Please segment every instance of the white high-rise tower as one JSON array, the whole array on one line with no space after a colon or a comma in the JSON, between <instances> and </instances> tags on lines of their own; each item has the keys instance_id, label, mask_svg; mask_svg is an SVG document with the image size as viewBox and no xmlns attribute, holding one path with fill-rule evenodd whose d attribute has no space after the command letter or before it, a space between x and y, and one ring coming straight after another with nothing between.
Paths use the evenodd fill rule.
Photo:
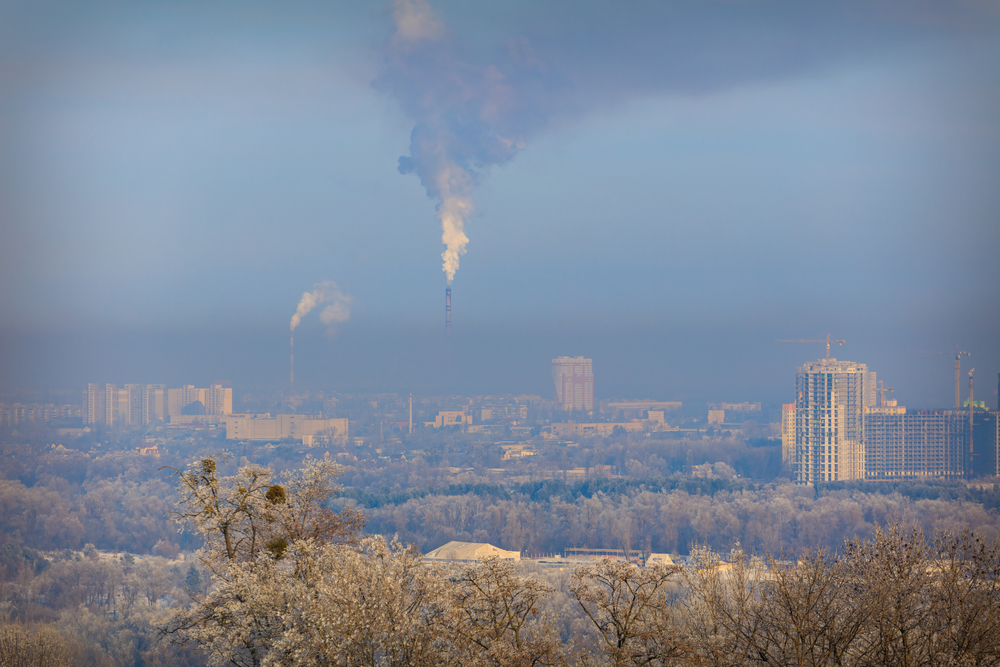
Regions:
<instances>
[{"instance_id":1,"label":"white high-rise tower","mask_svg":"<svg viewBox=\"0 0 1000 667\"><path fill-rule=\"evenodd\" d=\"M797 368L796 381L797 396L795 406L795 459L796 481L800 483L861 479L865 478L865 454L864 421L865 407L875 404L875 372L869 372L865 364L831 359L820 359Z\"/></svg>"}]
</instances>

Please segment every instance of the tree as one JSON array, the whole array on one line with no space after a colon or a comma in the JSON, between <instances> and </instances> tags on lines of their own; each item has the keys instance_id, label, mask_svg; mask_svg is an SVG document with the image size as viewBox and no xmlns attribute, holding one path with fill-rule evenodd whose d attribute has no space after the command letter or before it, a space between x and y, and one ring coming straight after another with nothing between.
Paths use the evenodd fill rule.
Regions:
<instances>
[{"instance_id":1,"label":"tree","mask_svg":"<svg viewBox=\"0 0 1000 667\"><path fill-rule=\"evenodd\" d=\"M280 608L281 631L264 661L264 665L352 665L368 667L429 667L455 663L448 660L452 650L445 624L447 610L442 573L424 565L417 549L370 536L356 545L334 544L319 545L309 539L296 542L291 549L299 568L277 567L269 568L273 578L248 593L255 599Z\"/></svg>"},{"instance_id":2,"label":"tree","mask_svg":"<svg viewBox=\"0 0 1000 667\"><path fill-rule=\"evenodd\" d=\"M895 524L877 531L870 540L847 542L845 556L853 577L861 588L872 591L879 601L873 608L868 656L858 664L933 665L1000 665L1000 540L989 543L968 530L958 534L942 530L929 542L918 527Z\"/></svg>"},{"instance_id":3,"label":"tree","mask_svg":"<svg viewBox=\"0 0 1000 667\"><path fill-rule=\"evenodd\" d=\"M274 590L273 582L287 575L289 568L293 576L305 576L310 549L293 547L300 542L309 545L356 542L364 517L355 510L333 513L326 506L337 490L333 482L343 471L339 465L322 460L310 460L302 470L286 473L283 484L273 483L273 471L259 466L244 466L232 477L218 478L216 461L208 458L193 463L184 471L173 469L178 476L181 496L174 519L204 539L197 556L212 574L216 588L207 595L197 597L193 608L177 614L162 631L178 643L194 641L218 661L249 666L260 666L285 628L281 619L282 607L274 601L259 597L258 590Z\"/></svg>"},{"instance_id":4,"label":"tree","mask_svg":"<svg viewBox=\"0 0 1000 667\"><path fill-rule=\"evenodd\" d=\"M30 630L22 624L5 619L0 619L0 665L7 667L70 667L74 662L67 648L65 639L51 626L40 626Z\"/></svg>"},{"instance_id":5,"label":"tree","mask_svg":"<svg viewBox=\"0 0 1000 667\"><path fill-rule=\"evenodd\" d=\"M823 551L816 551L792 565L781 559L751 557L738 548L733 551L730 567L724 567L714 555L704 550L697 551L694 569L686 575L689 591L687 603L688 621L693 641L706 664L721 666L757 664L809 666L854 664L866 655L865 633L873 608L879 602L852 580L849 568Z\"/></svg>"},{"instance_id":6,"label":"tree","mask_svg":"<svg viewBox=\"0 0 1000 667\"><path fill-rule=\"evenodd\" d=\"M185 587L188 589L189 593L197 594L202 592L202 581L199 573L192 562L185 577Z\"/></svg>"},{"instance_id":7,"label":"tree","mask_svg":"<svg viewBox=\"0 0 1000 667\"><path fill-rule=\"evenodd\" d=\"M667 665L686 657L689 652L683 638L676 628L668 599L668 590L680 568L657 565L646 568L639 568L628 562L602 560L595 564L575 569L570 589L584 613L600 634L602 653L609 663L617 667L625 665Z\"/></svg>"},{"instance_id":8,"label":"tree","mask_svg":"<svg viewBox=\"0 0 1000 667\"><path fill-rule=\"evenodd\" d=\"M561 664L565 662L552 619L540 616L538 602L553 591L552 587L544 583L518 575L514 563L491 556L481 561L459 566L458 571L449 578L450 627L461 664L470 666L529 667Z\"/></svg>"}]
</instances>

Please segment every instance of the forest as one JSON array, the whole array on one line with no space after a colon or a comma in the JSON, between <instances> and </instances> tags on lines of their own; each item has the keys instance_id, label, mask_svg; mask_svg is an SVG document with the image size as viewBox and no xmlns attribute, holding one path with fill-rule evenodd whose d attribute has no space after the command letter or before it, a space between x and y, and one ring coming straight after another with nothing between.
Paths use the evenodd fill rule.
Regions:
<instances>
[{"instance_id":1,"label":"forest","mask_svg":"<svg viewBox=\"0 0 1000 667\"><path fill-rule=\"evenodd\" d=\"M917 524L894 521L865 538L847 539L839 550L811 549L796 557L750 552L738 543L724 555L702 545L694 548L686 568L662 563L642 568L625 560L599 559L556 571L493 557L468 562L425 562L416 546L362 533L366 516L356 508L330 508L341 467L320 459L280 475L262 466L243 466L230 476L221 476L216 460L207 457L174 471L178 492L175 520L202 539L198 569L163 568L126 558L103 568L96 550L52 564L32 550L4 549L5 567L23 560L17 580L58 582L75 575L86 599L69 600L57 623L28 622L9 613L0 622L0 664L15 665L134 664L200 664L263 667L281 665L489 666L790 665L1000 665L1000 540L987 540L974 531L938 529L927 535ZM186 603L156 604L183 584ZM45 580L45 573L58 568L63 574Z\"/></svg>"},{"instance_id":2,"label":"forest","mask_svg":"<svg viewBox=\"0 0 1000 667\"><path fill-rule=\"evenodd\" d=\"M1000 531L1000 494L992 482L837 483L804 488L777 474L749 475L752 461L770 461L774 447L731 438L657 442L607 439L581 442L579 448L518 462L505 477L471 467L450 471L440 465L468 455L458 434L420 441L417 455L367 458L281 446L270 449L224 451L230 443L210 438L178 440L157 457L141 456L107 432L99 442L48 442L51 432L35 438L6 439L0 461L0 645L53 658L37 663L112 666L226 664L218 646L234 646L231 636L194 637L176 623L231 595L229 587L263 562L272 588L293 562L333 573L346 562L373 582L399 571L433 589L438 617L435 633L452 637L453 646L430 662L393 664L449 664L459 643L466 663L519 664L471 656L471 631L455 624L455 597L473 577L490 576L489 590L531 590L529 634L548 628L540 641L552 649L544 658L523 664L713 664L691 615L735 596L728 578L717 581L710 601L708 572L747 571L744 584L760 604L770 589L753 587L785 571L783 562L812 563L828 577L845 579L844 558L888 539L920 545L921 562L937 559L958 543L966 560L972 544L993 545ZM527 560L516 566L495 563L480 570L438 571L423 564L418 556L451 540L486 542L526 555L558 553L568 547L614 548L636 560L650 553L670 553L684 569L672 569L655 588L655 607L670 617L669 636L686 638L676 652L643 662L634 656L623 662L604 652L601 615L587 607L601 591L645 572L642 568L608 572L543 569ZM255 556L218 556L216 534L184 518L185 481L206 460L213 461L212 485L227 490L252 471L273 483L255 488L254 506L268 508L267 490L281 480L293 499L291 481L320 466L324 481L311 506L329 523L302 537L308 518L284 519L284 535L262 535ZM245 664L289 664L290 634ZM716 626L714 639L750 651L745 629ZM560 467L590 462L611 471L574 478L559 474ZM675 469L679 460L707 466L713 473L699 478ZM314 664L391 664L387 659L318 659ZM319 581L280 579L281 589L319 586ZM646 639L667 637L667 631L646 618ZM719 624L725 604L711 613ZM744 623L749 610L731 612ZM754 606L754 614L779 613ZM323 533L341 525L343 535Z\"/></svg>"}]
</instances>

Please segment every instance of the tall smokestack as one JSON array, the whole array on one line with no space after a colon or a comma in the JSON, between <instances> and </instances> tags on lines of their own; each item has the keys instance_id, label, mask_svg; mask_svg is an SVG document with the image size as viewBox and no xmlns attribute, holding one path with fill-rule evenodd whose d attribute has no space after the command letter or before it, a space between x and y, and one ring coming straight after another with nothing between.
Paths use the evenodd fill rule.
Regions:
<instances>
[{"instance_id":1,"label":"tall smokestack","mask_svg":"<svg viewBox=\"0 0 1000 667\"><path fill-rule=\"evenodd\" d=\"M446 286L446 334L450 336L451 330L451 288Z\"/></svg>"},{"instance_id":2,"label":"tall smokestack","mask_svg":"<svg viewBox=\"0 0 1000 667\"><path fill-rule=\"evenodd\" d=\"M290 393L294 393L294 336L290 336Z\"/></svg>"}]
</instances>

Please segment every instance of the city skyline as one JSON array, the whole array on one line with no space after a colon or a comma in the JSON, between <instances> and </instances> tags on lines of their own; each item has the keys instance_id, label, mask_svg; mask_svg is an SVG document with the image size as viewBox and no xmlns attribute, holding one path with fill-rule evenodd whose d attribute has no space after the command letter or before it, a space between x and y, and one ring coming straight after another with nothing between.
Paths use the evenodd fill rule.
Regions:
<instances>
[{"instance_id":1,"label":"city skyline","mask_svg":"<svg viewBox=\"0 0 1000 667\"><path fill-rule=\"evenodd\" d=\"M342 290L344 307L331 324L313 316L295 330L296 387L346 391L550 393L547 363L562 354L593 358L601 397L789 404L795 369L822 352L773 342L830 336L848 341L832 355L865 363L898 388L895 397L910 409L948 407L953 393L951 358L917 353L968 350L962 365L988 377L978 397L996 405L994 374L1000 369L1000 224L1000 95L1000 13L988 5L895 3L851 12L838 3L642 4L509 3L501 7L399 1L389 6L132 4L6 3L0 10L0 391L127 381L282 387L288 380L288 318L304 292L330 282ZM441 164L473 176L462 197L466 245L442 244ZM452 335L446 341L441 323L442 254L448 245L462 261L452 284ZM428 129L448 138L446 163L428 163ZM414 38L433 45L435 59L415 47ZM465 98L447 82L468 83Z\"/></svg>"}]
</instances>

